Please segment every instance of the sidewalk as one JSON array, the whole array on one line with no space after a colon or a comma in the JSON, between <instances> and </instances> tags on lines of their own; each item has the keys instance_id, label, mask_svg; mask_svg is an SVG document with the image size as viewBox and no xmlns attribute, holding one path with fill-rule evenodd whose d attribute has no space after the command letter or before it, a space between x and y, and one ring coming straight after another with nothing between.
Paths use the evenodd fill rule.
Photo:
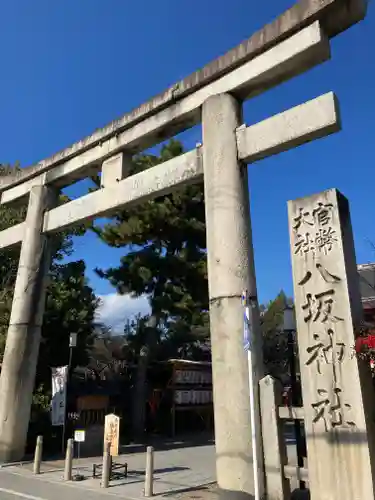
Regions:
<instances>
[{"instance_id":1,"label":"sidewalk","mask_svg":"<svg viewBox=\"0 0 375 500\"><path fill-rule=\"evenodd\" d=\"M108 489L100 489L100 479L92 479L92 467L94 463L101 464L102 457L74 460L73 465L74 473L82 474L86 479L80 482L70 482L69 486L63 480L63 474L64 462L60 460L42 463L41 474L35 477L32 473L32 463L27 463L17 466L7 466L0 469L7 474L30 479L34 479L33 483L38 482L47 482L51 484L58 484L83 490L100 493L106 493L124 498L138 500L143 498L145 459L145 453L130 453L114 458L115 464L123 464L128 463L128 478L120 477L112 481ZM156 451L154 458L154 495L174 495L204 485L208 485L216 481L214 453L214 445L202 446Z\"/></svg>"},{"instance_id":2,"label":"sidewalk","mask_svg":"<svg viewBox=\"0 0 375 500\"><path fill-rule=\"evenodd\" d=\"M143 494L145 475L146 454L144 445L131 445L122 447L122 454L118 457L112 459L115 464L128 464L128 477L121 476L114 479L110 482L110 487L104 490L100 486L100 478L96 479L92 478L93 464L102 464L102 457L74 459L73 464L73 474L80 474L84 476L84 481L63 482L64 461L60 459L42 462L41 475L35 476L32 472L33 466L32 462L25 462L21 464L0 467L0 500L8 500L7 492L10 490L19 494L9 500L25 498L31 500L83 500L98 500L105 497L120 498L131 500L144 500ZM170 443L165 442L156 449L154 456L154 495L181 500L217 500L215 460L215 448L213 444L194 445L182 441ZM288 447L289 463L296 464L295 448L292 436L288 436ZM308 496L295 492L293 499L305 500ZM297 481L292 481L292 489L297 488ZM123 466L119 473L124 471Z\"/></svg>"}]
</instances>

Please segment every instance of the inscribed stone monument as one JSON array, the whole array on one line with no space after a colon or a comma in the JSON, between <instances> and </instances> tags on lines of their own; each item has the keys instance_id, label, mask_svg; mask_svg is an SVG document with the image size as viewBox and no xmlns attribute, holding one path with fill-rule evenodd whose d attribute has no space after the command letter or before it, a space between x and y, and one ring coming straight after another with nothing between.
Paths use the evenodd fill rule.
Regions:
<instances>
[{"instance_id":1,"label":"inscribed stone monument","mask_svg":"<svg viewBox=\"0 0 375 500\"><path fill-rule=\"evenodd\" d=\"M375 437L372 420L374 415L373 392L368 367L358 360L354 353L355 327L361 321L361 304L348 200L336 190L332 189L321 193L288 202L288 209L296 313L308 455L309 480L312 500L374 500L373 445Z\"/></svg>"},{"instance_id":2,"label":"inscribed stone monument","mask_svg":"<svg viewBox=\"0 0 375 500\"><path fill-rule=\"evenodd\" d=\"M110 442L110 452L111 456L119 456L119 443L120 421L120 417L114 414L109 414L105 417L104 440L104 450L106 443Z\"/></svg>"}]
</instances>

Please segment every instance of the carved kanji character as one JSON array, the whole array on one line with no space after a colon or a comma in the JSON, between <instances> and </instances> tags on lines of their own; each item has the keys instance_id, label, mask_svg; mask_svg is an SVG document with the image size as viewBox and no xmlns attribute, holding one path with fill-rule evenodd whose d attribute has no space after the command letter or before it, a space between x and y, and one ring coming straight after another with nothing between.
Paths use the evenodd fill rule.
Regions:
<instances>
[{"instance_id":1,"label":"carved kanji character","mask_svg":"<svg viewBox=\"0 0 375 500\"><path fill-rule=\"evenodd\" d=\"M322 264L316 262L315 266L320 275L326 283L337 283L341 281L341 278L329 272ZM308 270L305 275L298 283L298 285L302 286L306 284L310 280L312 276L312 272Z\"/></svg>"},{"instance_id":2,"label":"carved kanji character","mask_svg":"<svg viewBox=\"0 0 375 500\"><path fill-rule=\"evenodd\" d=\"M336 232L330 227L326 229L320 227L316 234L315 241L315 246L319 251L323 251L327 255L332 249L334 243L338 241L336 237Z\"/></svg>"},{"instance_id":3,"label":"carved kanji character","mask_svg":"<svg viewBox=\"0 0 375 500\"><path fill-rule=\"evenodd\" d=\"M297 234L296 239L294 246L294 253L302 255L307 253L310 251L314 251L313 239L311 237L309 233L304 233L306 234Z\"/></svg>"},{"instance_id":4,"label":"carved kanji character","mask_svg":"<svg viewBox=\"0 0 375 500\"><path fill-rule=\"evenodd\" d=\"M319 263L316 263L316 268L325 282L330 283L337 283L341 281L341 278L331 273L323 266Z\"/></svg>"},{"instance_id":5,"label":"carved kanji character","mask_svg":"<svg viewBox=\"0 0 375 500\"><path fill-rule=\"evenodd\" d=\"M315 344L311 346L306 349L307 352L310 356L306 363L306 365L310 365L313 361L316 361L318 374L321 374L321 363L323 358L324 360L324 348L325 348L324 344L321 340L320 342L320 338L319 334L314 334L314 336Z\"/></svg>"},{"instance_id":6,"label":"carved kanji character","mask_svg":"<svg viewBox=\"0 0 375 500\"><path fill-rule=\"evenodd\" d=\"M313 423L318 423L319 421L323 421L326 433L332 428L333 429L345 424L351 427L355 426L355 422L345 417L343 410L343 406L346 408L346 413L351 410L351 404L346 404L342 405L341 398L342 390L336 386L333 390L333 401L331 401L327 390L323 389L318 389L317 392L319 397L318 401L311 405L315 412L315 416L313 419Z\"/></svg>"},{"instance_id":7,"label":"carved kanji character","mask_svg":"<svg viewBox=\"0 0 375 500\"><path fill-rule=\"evenodd\" d=\"M313 227L314 223L312 219L311 221L311 217L310 212L309 212L302 208L300 208L299 211L299 215L294 218L294 222L293 227L294 231L297 231L302 225L306 224Z\"/></svg>"},{"instance_id":8,"label":"carved kanji character","mask_svg":"<svg viewBox=\"0 0 375 500\"><path fill-rule=\"evenodd\" d=\"M323 323L329 320L333 322L342 321L344 319L332 314L333 302L333 298L335 291L331 289L314 295L309 292L306 296L306 303L302 306L302 310L306 311L307 315L303 318L306 323L311 320L314 322L320 318L321 322Z\"/></svg>"},{"instance_id":9,"label":"carved kanji character","mask_svg":"<svg viewBox=\"0 0 375 500\"><path fill-rule=\"evenodd\" d=\"M341 342L334 342L334 332L332 329L328 329L327 332L329 339L329 341L325 348L324 353L325 362L328 364L333 364L337 362L340 363L343 361L345 354L345 343Z\"/></svg>"},{"instance_id":10,"label":"carved kanji character","mask_svg":"<svg viewBox=\"0 0 375 500\"><path fill-rule=\"evenodd\" d=\"M328 342L322 342L321 335L316 333L313 336L315 342L316 343L306 349L307 352L310 356L305 365L309 365L315 361L317 366L317 370L320 375L322 373L321 368L321 364L332 364L336 362L340 363L343 361L345 353L345 344L341 342L334 342L334 333L332 329L328 329L327 334L328 338Z\"/></svg>"},{"instance_id":11,"label":"carved kanji character","mask_svg":"<svg viewBox=\"0 0 375 500\"><path fill-rule=\"evenodd\" d=\"M317 206L318 207L314 209L312 213L315 220L317 221L318 225L322 226L326 225L331 222L332 218L332 213L333 205L329 203L327 204L323 204L322 202L318 202Z\"/></svg>"}]
</instances>

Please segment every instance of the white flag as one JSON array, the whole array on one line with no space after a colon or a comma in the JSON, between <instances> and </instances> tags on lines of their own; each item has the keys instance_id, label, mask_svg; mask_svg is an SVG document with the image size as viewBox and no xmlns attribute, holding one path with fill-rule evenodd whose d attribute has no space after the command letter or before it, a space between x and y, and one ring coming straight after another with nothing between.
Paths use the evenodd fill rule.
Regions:
<instances>
[{"instance_id":1,"label":"white flag","mask_svg":"<svg viewBox=\"0 0 375 500\"><path fill-rule=\"evenodd\" d=\"M53 426L63 426L65 421L66 403L67 388L67 384L68 366L61 367L52 368L52 384L51 421Z\"/></svg>"}]
</instances>

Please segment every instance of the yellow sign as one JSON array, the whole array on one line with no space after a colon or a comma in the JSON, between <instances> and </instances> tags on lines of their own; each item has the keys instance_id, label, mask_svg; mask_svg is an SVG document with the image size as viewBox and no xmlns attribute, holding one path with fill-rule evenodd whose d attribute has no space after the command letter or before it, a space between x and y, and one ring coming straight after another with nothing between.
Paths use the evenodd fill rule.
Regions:
<instances>
[{"instance_id":1,"label":"yellow sign","mask_svg":"<svg viewBox=\"0 0 375 500\"><path fill-rule=\"evenodd\" d=\"M110 442L110 452L111 456L119 456L119 444L120 422L120 417L114 414L109 414L105 417L104 440L104 450L106 446L106 443Z\"/></svg>"}]
</instances>

